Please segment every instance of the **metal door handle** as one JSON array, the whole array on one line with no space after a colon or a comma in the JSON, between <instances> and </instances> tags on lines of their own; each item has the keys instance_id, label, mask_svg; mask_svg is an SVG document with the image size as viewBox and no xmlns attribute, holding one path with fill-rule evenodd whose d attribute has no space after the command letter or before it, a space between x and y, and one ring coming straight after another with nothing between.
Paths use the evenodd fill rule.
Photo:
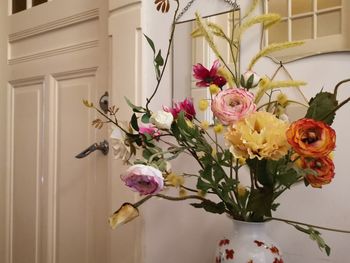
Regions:
<instances>
[{"instance_id":1,"label":"metal door handle","mask_svg":"<svg viewBox=\"0 0 350 263\"><path fill-rule=\"evenodd\" d=\"M105 155L107 155L109 151L109 145L108 141L105 140L99 143L95 143L90 146L86 149L82 151L82 152L75 156L75 158L79 158L77 159L83 158L87 156L91 153L97 150L99 150Z\"/></svg>"}]
</instances>

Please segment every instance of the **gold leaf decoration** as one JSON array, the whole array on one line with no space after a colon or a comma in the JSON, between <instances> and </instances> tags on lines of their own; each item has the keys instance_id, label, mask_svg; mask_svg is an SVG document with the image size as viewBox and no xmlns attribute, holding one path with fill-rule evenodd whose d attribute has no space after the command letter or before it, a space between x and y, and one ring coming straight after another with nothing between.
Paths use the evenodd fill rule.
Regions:
<instances>
[{"instance_id":1,"label":"gold leaf decoration","mask_svg":"<svg viewBox=\"0 0 350 263\"><path fill-rule=\"evenodd\" d=\"M169 11L170 7L170 5L169 0L155 0L155 2L154 2L156 6L157 11L161 11L163 13L167 13Z\"/></svg>"}]
</instances>

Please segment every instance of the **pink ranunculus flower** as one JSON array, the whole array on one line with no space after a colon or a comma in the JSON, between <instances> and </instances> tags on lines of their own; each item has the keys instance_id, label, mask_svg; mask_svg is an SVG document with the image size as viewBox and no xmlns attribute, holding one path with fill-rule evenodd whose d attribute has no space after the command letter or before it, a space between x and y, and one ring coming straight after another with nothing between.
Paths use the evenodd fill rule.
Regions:
<instances>
[{"instance_id":1,"label":"pink ranunculus flower","mask_svg":"<svg viewBox=\"0 0 350 263\"><path fill-rule=\"evenodd\" d=\"M165 106L163 106L164 111L171 112L174 118L175 119L176 119L181 111L184 111L187 119L191 120L195 117L196 113L193 103L193 102L192 98L187 98L183 101L174 103L174 107L170 108Z\"/></svg>"},{"instance_id":2,"label":"pink ranunculus flower","mask_svg":"<svg viewBox=\"0 0 350 263\"><path fill-rule=\"evenodd\" d=\"M161 133L160 132L159 130L154 124L150 123L141 123L139 126L139 133L142 134L146 134L146 133L150 135L154 138L159 137Z\"/></svg>"},{"instance_id":3,"label":"pink ranunculus flower","mask_svg":"<svg viewBox=\"0 0 350 263\"><path fill-rule=\"evenodd\" d=\"M130 167L121 175L121 179L125 182L125 184L133 190L140 193L140 195L147 195L152 194L154 195L158 193L163 189L164 185L164 180L161 171L153 167L140 164L137 164Z\"/></svg>"},{"instance_id":4,"label":"pink ranunculus flower","mask_svg":"<svg viewBox=\"0 0 350 263\"><path fill-rule=\"evenodd\" d=\"M256 106L254 103L254 95L250 92L243 89L237 88L231 88L220 92L214 97L212 102L211 109L214 115L220 120L222 124L228 125L233 124L242 118L246 116L251 113L256 111Z\"/></svg>"},{"instance_id":5,"label":"pink ranunculus flower","mask_svg":"<svg viewBox=\"0 0 350 263\"><path fill-rule=\"evenodd\" d=\"M210 70L209 70L199 63L193 66L193 77L200 81L196 82L196 86L201 87L208 87L212 84L214 84L220 87L220 88L224 86L226 83L226 79L221 76L218 75L218 70L220 66L219 60L215 60Z\"/></svg>"}]
</instances>

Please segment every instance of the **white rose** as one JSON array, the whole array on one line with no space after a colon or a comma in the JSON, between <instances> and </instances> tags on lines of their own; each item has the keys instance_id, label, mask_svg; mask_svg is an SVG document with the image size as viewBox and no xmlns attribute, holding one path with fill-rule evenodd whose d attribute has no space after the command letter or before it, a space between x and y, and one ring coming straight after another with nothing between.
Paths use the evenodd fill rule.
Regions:
<instances>
[{"instance_id":1,"label":"white rose","mask_svg":"<svg viewBox=\"0 0 350 263\"><path fill-rule=\"evenodd\" d=\"M160 110L156 112L152 114L152 115L150 118L151 123L152 123L159 129L170 129L171 125L173 121L173 116L171 113L163 111L164 110Z\"/></svg>"},{"instance_id":2,"label":"white rose","mask_svg":"<svg viewBox=\"0 0 350 263\"><path fill-rule=\"evenodd\" d=\"M253 74L253 80L252 87L253 87L257 86L260 80L260 76L255 73L254 71L249 70L247 71L243 74L244 81L246 84L248 80Z\"/></svg>"}]
</instances>

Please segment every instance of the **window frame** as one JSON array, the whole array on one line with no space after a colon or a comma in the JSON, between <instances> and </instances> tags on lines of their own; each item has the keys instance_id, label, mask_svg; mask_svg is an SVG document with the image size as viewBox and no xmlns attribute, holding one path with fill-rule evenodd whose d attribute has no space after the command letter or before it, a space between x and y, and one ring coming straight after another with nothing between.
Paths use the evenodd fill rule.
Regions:
<instances>
[{"instance_id":1,"label":"window frame","mask_svg":"<svg viewBox=\"0 0 350 263\"><path fill-rule=\"evenodd\" d=\"M288 35L288 40L292 41L292 20L297 18L312 17L313 21L313 27L312 38L303 40L305 44L301 46L277 52L275 52L271 58L277 62L287 62L292 61L306 57L327 53L350 51L350 25L348 25L347 21L350 17L350 1L342 0L340 6L333 7L320 10L317 10L317 0L313 0L313 11L299 14L292 14L292 5L291 7L292 0L287 0L288 10L287 16L282 18L282 21L287 21ZM340 10L341 22L341 33L332 35L317 37L317 15L324 14ZM266 47L269 44L268 37L268 30L265 30L264 35L264 40L263 42ZM269 8L269 0L264 0L264 13L268 13Z\"/></svg>"},{"instance_id":2,"label":"window frame","mask_svg":"<svg viewBox=\"0 0 350 263\"><path fill-rule=\"evenodd\" d=\"M25 0L26 2L26 9L20 10L22 11L13 12L13 1L15 0L8 0L9 2L9 6L8 4L9 9L8 11L9 15L14 15L19 13L30 9L34 7L39 6L41 5L49 2L53 0L46 0L45 2L35 5L33 4L34 0Z\"/></svg>"}]
</instances>

